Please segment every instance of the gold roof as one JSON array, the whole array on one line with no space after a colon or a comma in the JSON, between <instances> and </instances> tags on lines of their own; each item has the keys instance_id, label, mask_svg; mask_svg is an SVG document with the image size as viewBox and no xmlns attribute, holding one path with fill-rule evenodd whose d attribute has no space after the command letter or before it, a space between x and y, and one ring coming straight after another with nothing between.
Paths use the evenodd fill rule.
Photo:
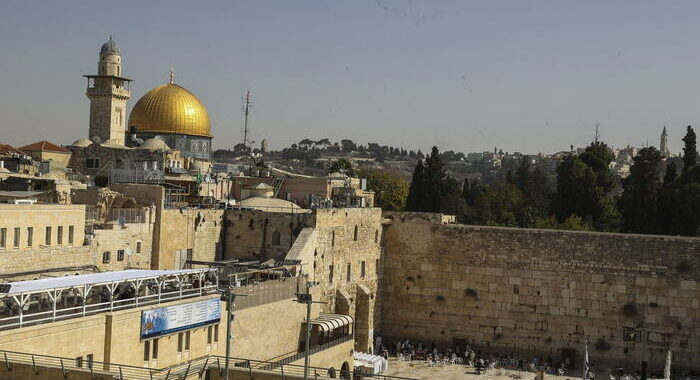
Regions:
<instances>
[{"instance_id":1,"label":"gold roof","mask_svg":"<svg viewBox=\"0 0 700 380\"><path fill-rule=\"evenodd\" d=\"M171 134L180 134L211 137L210 121L206 109L197 97L184 88L172 83L168 83L159 86L151 90L138 100L131 112L129 118L128 127L134 126L138 132L145 132Z\"/></svg>"}]
</instances>

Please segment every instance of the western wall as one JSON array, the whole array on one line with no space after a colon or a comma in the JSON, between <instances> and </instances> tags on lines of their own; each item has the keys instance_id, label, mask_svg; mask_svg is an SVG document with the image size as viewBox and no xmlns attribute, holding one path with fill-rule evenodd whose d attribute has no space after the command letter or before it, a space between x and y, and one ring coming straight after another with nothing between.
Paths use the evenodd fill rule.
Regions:
<instances>
[{"instance_id":1,"label":"western wall","mask_svg":"<svg viewBox=\"0 0 700 380\"><path fill-rule=\"evenodd\" d=\"M652 370L661 370L667 349L672 349L674 366L700 369L700 242L699 238L489 227L452 224L438 214L384 213L391 220L384 229L383 306L381 332L385 339L411 339L439 345L468 344L481 351L521 355L536 355L558 359L568 357L578 364L587 345L593 363L639 365L643 347L647 346ZM648 339L642 339L644 331L648 331Z\"/></svg>"}]
</instances>

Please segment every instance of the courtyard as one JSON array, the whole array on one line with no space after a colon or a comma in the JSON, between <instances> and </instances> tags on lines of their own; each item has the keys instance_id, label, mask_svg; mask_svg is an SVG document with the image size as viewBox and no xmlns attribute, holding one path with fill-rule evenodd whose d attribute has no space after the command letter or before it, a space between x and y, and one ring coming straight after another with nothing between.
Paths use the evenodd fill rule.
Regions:
<instances>
[{"instance_id":1,"label":"courtyard","mask_svg":"<svg viewBox=\"0 0 700 380\"><path fill-rule=\"evenodd\" d=\"M427 362L421 360L405 361L399 360L395 357L390 357L387 371L382 375L420 379L463 380L534 380L536 374L528 371L524 371L501 369L490 369L477 375L474 367L460 364L445 364L429 366ZM580 377L572 376L560 376L545 374L544 380L553 380L580 379Z\"/></svg>"}]
</instances>

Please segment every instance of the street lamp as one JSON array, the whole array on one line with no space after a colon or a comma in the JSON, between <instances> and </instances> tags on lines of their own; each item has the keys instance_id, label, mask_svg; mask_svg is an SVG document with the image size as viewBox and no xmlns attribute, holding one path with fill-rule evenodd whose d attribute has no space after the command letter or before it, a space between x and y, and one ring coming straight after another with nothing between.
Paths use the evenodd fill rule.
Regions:
<instances>
[{"instance_id":1,"label":"street lamp","mask_svg":"<svg viewBox=\"0 0 700 380\"><path fill-rule=\"evenodd\" d=\"M220 294L220 300L226 302L227 327L226 336L226 348L225 371L225 380L229 380L229 363L232 335L232 325L234 317L233 310L235 306L235 298L238 296L248 296L241 294L236 294L232 292L232 288L230 286L225 289L216 289Z\"/></svg>"},{"instance_id":2,"label":"street lamp","mask_svg":"<svg viewBox=\"0 0 700 380\"><path fill-rule=\"evenodd\" d=\"M304 380L308 380L309 356L310 347L310 343L311 321L310 323L311 305L314 303L325 303L323 302L314 302L310 293L310 287L318 285L318 282L306 281L306 293L297 293L297 302L303 304L307 304L306 319L306 330L305 351L304 374Z\"/></svg>"}]
</instances>

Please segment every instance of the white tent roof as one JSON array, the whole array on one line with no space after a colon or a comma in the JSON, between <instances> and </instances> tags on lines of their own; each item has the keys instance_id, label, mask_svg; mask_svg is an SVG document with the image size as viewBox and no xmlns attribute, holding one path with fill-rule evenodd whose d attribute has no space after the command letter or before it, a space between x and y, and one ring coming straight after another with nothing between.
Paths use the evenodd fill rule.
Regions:
<instances>
[{"instance_id":1,"label":"white tent roof","mask_svg":"<svg viewBox=\"0 0 700 380\"><path fill-rule=\"evenodd\" d=\"M163 276L171 276L175 275L207 272L211 269L184 269L180 270L127 270L70 276L15 282L9 283L11 287L8 295L15 295L23 293L37 292L56 289L61 289L77 287L88 285L95 285L134 280L156 278Z\"/></svg>"}]
</instances>

